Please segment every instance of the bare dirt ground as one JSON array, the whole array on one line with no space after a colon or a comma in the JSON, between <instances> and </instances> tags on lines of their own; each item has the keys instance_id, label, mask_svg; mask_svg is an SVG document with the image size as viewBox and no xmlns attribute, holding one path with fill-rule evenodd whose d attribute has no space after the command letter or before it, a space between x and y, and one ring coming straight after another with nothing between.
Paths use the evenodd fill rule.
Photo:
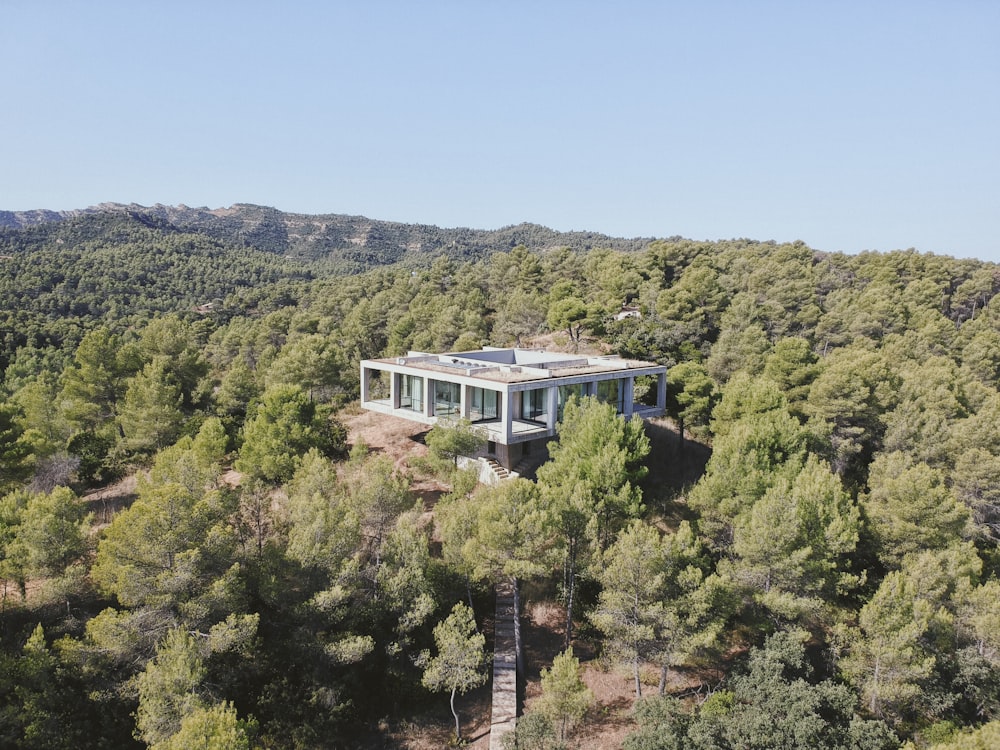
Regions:
<instances>
[{"instance_id":1,"label":"bare dirt ground","mask_svg":"<svg viewBox=\"0 0 1000 750\"><path fill-rule=\"evenodd\" d=\"M364 443L371 454L380 454L389 457L399 469L411 472L411 491L422 500L426 513L431 513L436 502L448 488L434 477L425 476L420 472L411 471L413 458L427 457L428 451L423 439L430 427L410 421L373 412L361 411L343 413L338 417L348 430L348 445L353 448L359 441Z\"/></svg>"},{"instance_id":2,"label":"bare dirt ground","mask_svg":"<svg viewBox=\"0 0 1000 750\"><path fill-rule=\"evenodd\" d=\"M584 638L576 638L573 651L580 658L585 682L593 694L594 704L568 739L569 746L581 750L602 750L620 747L626 735L636 727L631 715L634 699L634 687L630 676L609 668L598 659L596 644ZM683 447L670 420L654 420L647 429L651 439L650 473L643 484L647 497L660 508L664 508L703 472L709 450L690 440ZM526 599L523 633L527 669L524 708L528 711L541 692L540 674L563 649L564 630L563 609L549 597L537 595ZM342 414L340 418L348 430L348 441L352 446L362 440L372 452L387 455L402 469L409 469L412 459L428 454L422 439L428 428L409 421L368 412ZM435 750L448 747L453 731L453 721L446 696L441 695L440 709L420 715L386 721L381 728L386 747L398 750ZM457 699L467 746L476 750L486 750L489 745L491 686L489 681L485 686ZM425 510L430 516L436 499L448 488L434 479L421 476L417 471L414 491L424 499ZM651 692L655 692L656 675L650 673L643 682L652 682Z\"/></svg>"},{"instance_id":3,"label":"bare dirt ground","mask_svg":"<svg viewBox=\"0 0 1000 750\"><path fill-rule=\"evenodd\" d=\"M94 525L92 531L96 532L107 526L118 512L130 506L137 496L138 477L133 474L115 483L84 495L81 500L88 506L88 511L94 514Z\"/></svg>"}]
</instances>

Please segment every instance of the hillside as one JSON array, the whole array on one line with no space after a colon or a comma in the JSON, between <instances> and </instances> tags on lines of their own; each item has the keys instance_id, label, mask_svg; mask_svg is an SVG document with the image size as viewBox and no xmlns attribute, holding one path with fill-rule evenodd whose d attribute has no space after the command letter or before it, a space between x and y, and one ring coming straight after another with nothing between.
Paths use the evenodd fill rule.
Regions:
<instances>
[{"instance_id":1,"label":"hillside","mask_svg":"<svg viewBox=\"0 0 1000 750\"><path fill-rule=\"evenodd\" d=\"M560 232L538 225L525 223L496 230L457 228L449 229L420 224L407 224L339 214L312 215L283 212L274 208L245 204L216 209L155 205L151 207L106 203L95 207L71 211L40 210L20 212L0 211L0 227L22 228L104 214L124 214L155 221L160 225L266 251L291 258L328 261L350 272L393 263L418 261L429 256L443 254L456 259L478 259L522 245L536 251L564 247L583 252L597 247L626 251L642 250L652 238L621 239L590 232Z\"/></svg>"},{"instance_id":2,"label":"hillside","mask_svg":"<svg viewBox=\"0 0 1000 750\"><path fill-rule=\"evenodd\" d=\"M528 227L535 243L471 258L402 242L457 231L370 223L378 232L361 235L362 219L304 217L308 230L275 210L237 206L219 216L201 209L125 207L63 216L21 216L22 227L0 229L0 587L0 746L20 748L187 747L204 725L274 750L442 747L452 727L447 693L431 693L424 678L443 623L459 629L470 601L480 631L490 634L491 585L514 575L524 581L529 680L523 726L549 732L566 717L547 715L543 675L569 641L594 699L567 741L571 747L716 750L743 747L896 750L908 739L921 750L1000 716L1000 267L911 251L851 256L816 251L800 242L651 240L643 249L550 247ZM445 446L462 435L407 430L388 441L383 420L358 416L359 360L422 351L455 351L514 342L551 349L610 352L667 366L667 411L685 440L661 425L641 430L599 399L570 400L535 479L484 487L456 472ZM485 692L456 698L469 731L486 720ZM297 252L307 236L369 257ZM659 384L638 377L632 385L637 398ZM390 252L364 244L380 233ZM127 493L109 489L128 476Z\"/></svg>"}]
</instances>

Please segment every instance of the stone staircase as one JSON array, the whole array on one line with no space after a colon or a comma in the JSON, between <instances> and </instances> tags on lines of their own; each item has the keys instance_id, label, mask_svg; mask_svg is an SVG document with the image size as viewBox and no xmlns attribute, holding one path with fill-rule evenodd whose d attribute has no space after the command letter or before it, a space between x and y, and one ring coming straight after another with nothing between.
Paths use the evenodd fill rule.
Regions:
<instances>
[{"instance_id":1,"label":"stone staircase","mask_svg":"<svg viewBox=\"0 0 1000 750\"><path fill-rule=\"evenodd\" d=\"M489 750L502 750L503 737L515 729L518 705L517 690L519 610L517 593L513 584L504 583L497 586L495 625L495 637L493 667L493 687L490 738Z\"/></svg>"},{"instance_id":2,"label":"stone staircase","mask_svg":"<svg viewBox=\"0 0 1000 750\"><path fill-rule=\"evenodd\" d=\"M501 481L510 478L510 472L501 464L496 460L492 458L483 458L492 473L496 477L497 481Z\"/></svg>"}]
</instances>

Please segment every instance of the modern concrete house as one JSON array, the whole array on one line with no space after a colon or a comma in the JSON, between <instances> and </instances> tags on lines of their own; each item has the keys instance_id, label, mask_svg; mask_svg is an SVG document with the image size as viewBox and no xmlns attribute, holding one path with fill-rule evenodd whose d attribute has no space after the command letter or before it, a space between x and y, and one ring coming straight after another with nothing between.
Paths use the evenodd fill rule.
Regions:
<instances>
[{"instance_id":1,"label":"modern concrete house","mask_svg":"<svg viewBox=\"0 0 1000 750\"><path fill-rule=\"evenodd\" d=\"M434 354L412 351L401 357L361 361L361 406L366 409L432 425L440 419L464 418L483 429L487 440L486 455L508 470L530 453L544 451L544 445L556 435L555 427L570 396L592 396L615 405L619 413L628 418L635 414L645 418L663 415L666 402L666 367L653 363L610 356L587 356L528 349L485 348L481 351ZM637 379L641 379L642 404L634 400Z\"/></svg>"}]
</instances>

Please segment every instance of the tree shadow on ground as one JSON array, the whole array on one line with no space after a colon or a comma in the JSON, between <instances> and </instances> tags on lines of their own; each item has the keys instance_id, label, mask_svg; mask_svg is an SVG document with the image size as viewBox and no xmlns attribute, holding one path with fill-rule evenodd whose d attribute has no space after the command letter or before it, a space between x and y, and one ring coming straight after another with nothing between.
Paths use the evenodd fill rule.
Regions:
<instances>
[{"instance_id":1,"label":"tree shadow on ground","mask_svg":"<svg viewBox=\"0 0 1000 750\"><path fill-rule=\"evenodd\" d=\"M640 484L647 507L658 509L668 516L689 517L686 507L677 502L693 484L697 482L705 472L706 465L711 455L711 447L688 436L682 442L680 435L671 419L661 418L646 421L646 433L650 440L651 450L646 462L649 472Z\"/></svg>"}]
</instances>

